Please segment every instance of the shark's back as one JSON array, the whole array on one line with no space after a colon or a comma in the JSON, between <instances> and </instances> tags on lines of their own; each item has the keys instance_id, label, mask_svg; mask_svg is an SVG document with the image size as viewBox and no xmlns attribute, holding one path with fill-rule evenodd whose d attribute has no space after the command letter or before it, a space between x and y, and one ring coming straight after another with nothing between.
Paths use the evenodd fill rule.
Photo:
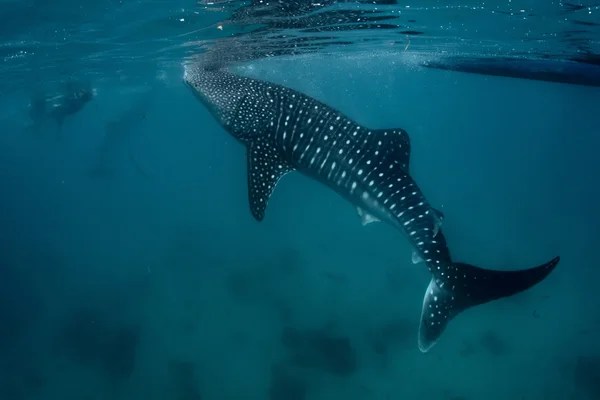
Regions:
<instances>
[{"instance_id":1,"label":"shark's back","mask_svg":"<svg viewBox=\"0 0 600 400\"><path fill-rule=\"evenodd\" d=\"M229 132L248 147L250 199L252 214L261 221L267 202L279 179L292 170L301 172L325 184L352 201L353 196L362 196L365 189L381 188L378 193L398 194L395 185L406 178L410 156L410 141L407 133L402 129L371 130L357 123L338 110L316 99L290 88L260 80L247 78L221 70L190 69L186 74L188 84Z\"/></svg>"},{"instance_id":2,"label":"shark's back","mask_svg":"<svg viewBox=\"0 0 600 400\"><path fill-rule=\"evenodd\" d=\"M410 156L410 139L403 129L371 130L357 123L338 110L316 99L284 86L260 80L243 77L223 70L207 70L200 68L188 68L185 79L196 95L231 134L248 145L255 141L257 146L278 146L278 152L290 166L307 172L315 166L325 163L330 165L335 161L337 166L345 160L351 165L358 165L361 150L367 150L374 147L375 156L393 149L397 160L401 162L401 167L407 170ZM357 153L352 157L351 150Z\"/></svg>"}]
</instances>

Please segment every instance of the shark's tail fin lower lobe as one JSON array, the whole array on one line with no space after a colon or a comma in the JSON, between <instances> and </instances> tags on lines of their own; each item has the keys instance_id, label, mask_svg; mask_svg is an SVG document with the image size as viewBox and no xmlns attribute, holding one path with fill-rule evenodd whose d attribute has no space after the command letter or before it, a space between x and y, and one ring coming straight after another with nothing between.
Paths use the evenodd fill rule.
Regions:
<instances>
[{"instance_id":1,"label":"shark's tail fin lower lobe","mask_svg":"<svg viewBox=\"0 0 600 400\"><path fill-rule=\"evenodd\" d=\"M489 270L462 263L454 263L451 274L444 279L432 278L424 297L422 312L419 330L419 347L422 352L426 352L434 346L445 329L450 320L463 311L471 307L518 293L534 286L548 276L561 259L557 257L548 262L530 269L511 271L505 271Z\"/></svg>"}]
</instances>

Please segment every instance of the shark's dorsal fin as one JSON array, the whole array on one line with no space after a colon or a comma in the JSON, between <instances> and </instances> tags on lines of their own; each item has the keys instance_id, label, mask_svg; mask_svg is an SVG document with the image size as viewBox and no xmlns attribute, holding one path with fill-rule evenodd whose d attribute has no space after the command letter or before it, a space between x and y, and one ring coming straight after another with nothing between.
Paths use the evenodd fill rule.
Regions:
<instances>
[{"instance_id":1,"label":"shark's dorsal fin","mask_svg":"<svg viewBox=\"0 0 600 400\"><path fill-rule=\"evenodd\" d=\"M250 210L255 219L259 221L263 220L266 208L269 200L278 182L284 175L293 170L278 152L275 147L270 144L268 140L257 138L249 142L248 147L248 183Z\"/></svg>"},{"instance_id":2,"label":"shark's dorsal fin","mask_svg":"<svg viewBox=\"0 0 600 400\"><path fill-rule=\"evenodd\" d=\"M371 131L372 142L375 148L383 148L387 157L389 157L401 166L404 171L409 172L411 145L408 133L403 128L396 128L392 129L380 129Z\"/></svg>"},{"instance_id":3,"label":"shark's dorsal fin","mask_svg":"<svg viewBox=\"0 0 600 400\"><path fill-rule=\"evenodd\" d=\"M444 214L440 211L432 207L431 212L433 213L434 221L434 225L433 236L436 237L439 232L440 229L444 218Z\"/></svg>"}]
</instances>

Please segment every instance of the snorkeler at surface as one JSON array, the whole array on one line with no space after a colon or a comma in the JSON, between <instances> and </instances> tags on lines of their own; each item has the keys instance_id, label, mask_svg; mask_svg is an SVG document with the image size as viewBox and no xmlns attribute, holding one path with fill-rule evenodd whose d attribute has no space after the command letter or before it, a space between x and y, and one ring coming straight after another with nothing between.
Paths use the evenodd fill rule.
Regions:
<instances>
[{"instance_id":1,"label":"snorkeler at surface","mask_svg":"<svg viewBox=\"0 0 600 400\"><path fill-rule=\"evenodd\" d=\"M85 105L96 95L96 90L92 88L89 82L82 83L71 80L65 83L63 92L51 97L41 93L38 93L34 95L29 106L29 114L34 126L38 127L43 124L46 120L51 119L55 120L60 128L67 117L75 114L82 110Z\"/></svg>"}]
</instances>

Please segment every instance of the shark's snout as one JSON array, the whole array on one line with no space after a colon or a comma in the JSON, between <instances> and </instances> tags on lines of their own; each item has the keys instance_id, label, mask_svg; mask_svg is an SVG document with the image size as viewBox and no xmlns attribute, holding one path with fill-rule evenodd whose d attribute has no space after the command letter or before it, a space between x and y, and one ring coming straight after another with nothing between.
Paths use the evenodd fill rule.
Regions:
<instances>
[{"instance_id":1,"label":"shark's snout","mask_svg":"<svg viewBox=\"0 0 600 400\"><path fill-rule=\"evenodd\" d=\"M183 69L183 80L186 84L188 80L188 71L187 66L184 66Z\"/></svg>"},{"instance_id":2,"label":"shark's snout","mask_svg":"<svg viewBox=\"0 0 600 400\"><path fill-rule=\"evenodd\" d=\"M183 83L188 84L189 76L189 68L187 63L182 63L182 79Z\"/></svg>"},{"instance_id":3,"label":"shark's snout","mask_svg":"<svg viewBox=\"0 0 600 400\"><path fill-rule=\"evenodd\" d=\"M195 74L193 72L193 67L189 65L184 65L183 70L183 82L188 86L193 87L193 83Z\"/></svg>"}]
</instances>

